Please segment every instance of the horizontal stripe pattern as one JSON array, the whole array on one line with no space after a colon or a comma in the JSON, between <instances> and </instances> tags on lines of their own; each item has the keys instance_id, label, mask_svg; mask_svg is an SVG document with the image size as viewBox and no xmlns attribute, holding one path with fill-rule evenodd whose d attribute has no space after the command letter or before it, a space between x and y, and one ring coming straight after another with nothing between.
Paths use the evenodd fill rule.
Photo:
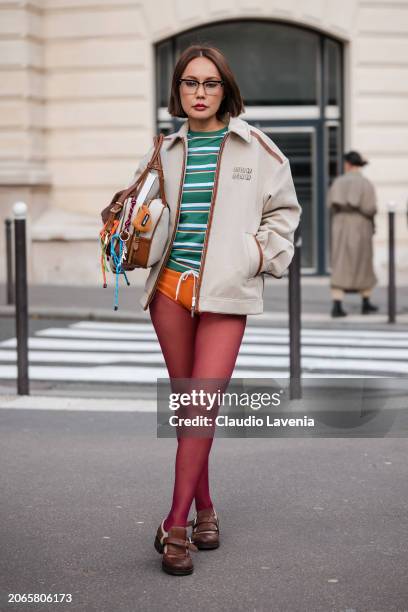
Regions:
<instances>
[{"instance_id":1,"label":"horizontal stripe pattern","mask_svg":"<svg viewBox=\"0 0 408 612\"><path fill-rule=\"evenodd\" d=\"M214 183L215 172L221 141L228 130L226 126L220 130L205 132L198 132L189 130L187 135L188 147L185 177L182 193L180 215L174 240L167 264L168 268L180 272L191 269L198 271L200 270L203 247L207 228Z\"/></svg>"},{"instance_id":2,"label":"horizontal stripe pattern","mask_svg":"<svg viewBox=\"0 0 408 612\"><path fill-rule=\"evenodd\" d=\"M28 341L30 378L34 381L80 382L101 385L101 381L105 384L115 385L119 391L122 383L126 385L156 382L156 378L168 378L161 349L151 323L117 323L83 321L64 327L51 327L39 330ZM302 374L304 378L349 378L396 377L388 383L393 393L400 385L405 385L402 397L406 397L408 366L408 333L369 330L319 329L302 329ZM234 370L233 378L287 378L289 373L289 337L287 329L247 325ZM0 380L16 379L17 371L16 337L0 340Z\"/></svg>"}]
</instances>

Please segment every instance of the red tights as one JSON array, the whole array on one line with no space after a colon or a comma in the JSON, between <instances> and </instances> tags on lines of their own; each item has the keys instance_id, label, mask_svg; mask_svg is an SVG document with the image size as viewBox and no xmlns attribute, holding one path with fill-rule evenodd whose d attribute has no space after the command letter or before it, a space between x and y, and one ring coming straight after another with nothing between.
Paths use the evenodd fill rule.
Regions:
<instances>
[{"instance_id":1,"label":"red tights","mask_svg":"<svg viewBox=\"0 0 408 612\"><path fill-rule=\"evenodd\" d=\"M162 293L157 290L150 306L150 316L162 350L170 379L176 378L225 379L227 385L232 375L246 325L246 315L227 314L204 312L191 316L190 311ZM212 507L209 485L208 460L213 438L183 437L178 436L178 442L175 465L175 476L172 505L164 524L166 531L173 525L185 526L193 499L197 510Z\"/></svg>"}]
</instances>

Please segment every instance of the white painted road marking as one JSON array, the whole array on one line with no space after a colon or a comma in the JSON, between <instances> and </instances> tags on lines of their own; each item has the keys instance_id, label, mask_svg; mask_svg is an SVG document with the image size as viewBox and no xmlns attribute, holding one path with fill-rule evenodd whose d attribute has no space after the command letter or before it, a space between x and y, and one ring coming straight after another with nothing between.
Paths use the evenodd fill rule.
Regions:
<instances>
[{"instance_id":1,"label":"white painted road marking","mask_svg":"<svg viewBox=\"0 0 408 612\"><path fill-rule=\"evenodd\" d=\"M95 352L87 350L89 346L85 341L80 346L65 341L49 343L48 341L42 342L32 342L33 338L29 343L29 349L46 349L44 350L29 350L29 362L47 362L51 361L87 363L108 363L123 362L142 363L147 362L165 364L159 345L155 343L136 345L132 344L133 350L124 357L121 352ZM380 348L375 351L374 356L372 348L346 347L331 346L324 349L324 359L345 359L350 358L374 360L408 360L408 348L404 349ZM246 342L241 345L240 355L251 356L254 364L268 366L270 361L262 356L289 356L289 349L288 345L266 346ZM322 348L318 346L308 346L302 345L302 357L317 357L322 355ZM16 351L0 348L0 362L9 361L16 361ZM133 351L148 348L151 352L138 354ZM245 359L241 362L246 365L251 365L251 359ZM57 347L61 350L47 350ZM74 345L76 350L71 350ZM83 352L78 351L81 347Z\"/></svg>"},{"instance_id":2,"label":"white painted road marking","mask_svg":"<svg viewBox=\"0 0 408 612\"><path fill-rule=\"evenodd\" d=\"M111 323L82 321L66 327L42 329L29 339L29 375L32 380L101 383L154 383L158 377L166 378L168 374L158 341L151 323ZM360 377L403 375L408 373L408 333L390 331L305 329L302 333L302 365L304 377ZM280 328L254 327L249 325L246 330L233 377L258 378L266 377L287 378L289 363L288 330ZM8 380L16 378L16 338L11 338L0 343L0 379Z\"/></svg>"},{"instance_id":3,"label":"white painted road marking","mask_svg":"<svg viewBox=\"0 0 408 612\"><path fill-rule=\"evenodd\" d=\"M408 332L382 331L371 330L327 329L309 329L302 329L302 335L307 336L325 336L332 337L334 334L342 337L349 337L354 339L366 337L371 338L388 338L392 340L399 338L408 340ZM106 330L111 329L120 331L138 331L153 330L152 326L149 322L143 323L120 323L89 321L80 321L69 326L73 329L85 329ZM284 335L288 336L288 330L285 328L278 328L255 326L248 325L245 330L262 335L268 334L275 335Z\"/></svg>"}]
</instances>

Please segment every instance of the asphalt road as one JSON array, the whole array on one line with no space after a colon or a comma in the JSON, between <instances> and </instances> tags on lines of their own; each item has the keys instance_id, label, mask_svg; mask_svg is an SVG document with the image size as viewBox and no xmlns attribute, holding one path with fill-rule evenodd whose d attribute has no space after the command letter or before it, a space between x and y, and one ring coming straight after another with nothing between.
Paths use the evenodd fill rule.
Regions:
<instances>
[{"instance_id":1,"label":"asphalt road","mask_svg":"<svg viewBox=\"0 0 408 612\"><path fill-rule=\"evenodd\" d=\"M0 413L0 469L1 497L0 610L59 610L109 612L176 610L180 611L367 612L402 612L408 610L407 500L408 496L407 440L402 438L376 439L217 439L212 449L211 472L214 500L220 519L222 541L219 550L194 553L195 574L185 577L170 577L160 570L160 557L153 548L154 533L170 505L175 441L156 438L155 414L81 412L2 409ZM72 593L72 604L7 604L8 593Z\"/></svg>"}]
</instances>

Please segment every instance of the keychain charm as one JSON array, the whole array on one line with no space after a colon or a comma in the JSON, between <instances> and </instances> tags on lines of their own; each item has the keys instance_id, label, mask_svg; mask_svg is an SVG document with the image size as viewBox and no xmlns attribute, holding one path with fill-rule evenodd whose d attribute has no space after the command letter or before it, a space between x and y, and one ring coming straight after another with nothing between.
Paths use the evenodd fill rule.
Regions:
<instances>
[{"instance_id":1,"label":"keychain charm","mask_svg":"<svg viewBox=\"0 0 408 612\"><path fill-rule=\"evenodd\" d=\"M124 241L122 241L123 247L121 258L120 263L121 261L121 264L125 261L127 253L127 249L126 242Z\"/></svg>"}]
</instances>

